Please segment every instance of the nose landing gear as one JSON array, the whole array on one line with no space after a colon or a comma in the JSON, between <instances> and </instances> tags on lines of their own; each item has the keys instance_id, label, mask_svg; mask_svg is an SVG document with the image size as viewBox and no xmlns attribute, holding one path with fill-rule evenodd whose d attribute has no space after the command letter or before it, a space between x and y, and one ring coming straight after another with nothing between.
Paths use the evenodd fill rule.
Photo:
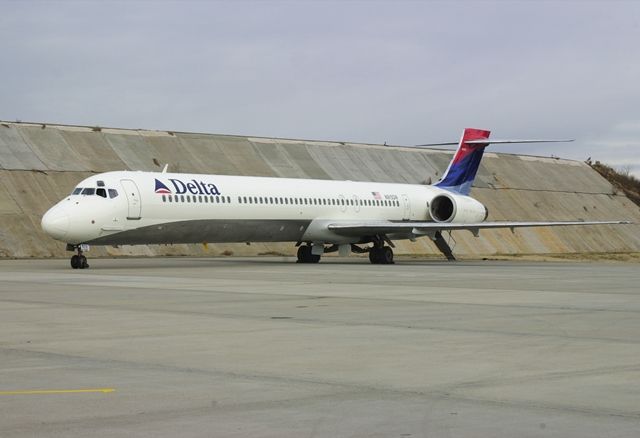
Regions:
<instances>
[{"instance_id":1,"label":"nose landing gear","mask_svg":"<svg viewBox=\"0 0 640 438\"><path fill-rule=\"evenodd\" d=\"M77 250L77 254L73 255L70 260L71 267L74 269L84 269L89 268L89 264L88 264L87 259L83 254L82 247L78 246L73 249Z\"/></svg>"}]
</instances>

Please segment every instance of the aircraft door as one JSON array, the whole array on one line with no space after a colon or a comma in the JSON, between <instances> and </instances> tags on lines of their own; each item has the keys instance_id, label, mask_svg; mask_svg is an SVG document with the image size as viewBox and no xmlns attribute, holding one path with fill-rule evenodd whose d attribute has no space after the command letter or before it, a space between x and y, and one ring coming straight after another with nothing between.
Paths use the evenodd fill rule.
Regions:
<instances>
[{"instance_id":1,"label":"aircraft door","mask_svg":"<svg viewBox=\"0 0 640 438\"><path fill-rule=\"evenodd\" d=\"M410 220L411 212L410 202L408 196L404 194L400 197L402 197L403 211L403 215L402 220Z\"/></svg>"},{"instance_id":2,"label":"aircraft door","mask_svg":"<svg viewBox=\"0 0 640 438\"><path fill-rule=\"evenodd\" d=\"M128 201L128 212L127 219L132 220L136 220L141 218L141 203L140 194L138 188L136 184L133 180L127 179L122 179L121 183L124 189L125 194Z\"/></svg>"}]
</instances>

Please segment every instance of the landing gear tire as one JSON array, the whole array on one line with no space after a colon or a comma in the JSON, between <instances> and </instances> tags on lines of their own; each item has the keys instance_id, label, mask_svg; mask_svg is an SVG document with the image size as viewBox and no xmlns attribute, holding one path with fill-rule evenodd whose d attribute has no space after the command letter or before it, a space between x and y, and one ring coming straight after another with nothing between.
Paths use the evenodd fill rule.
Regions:
<instances>
[{"instance_id":1,"label":"landing gear tire","mask_svg":"<svg viewBox=\"0 0 640 438\"><path fill-rule=\"evenodd\" d=\"M84 269L89 268L89 263L88 265L87 258L82 254L82 250L78 249L78 254L72 256L70 260L71 267L74 269Z\"/></svg>"},{"instance_id":2,"label":"landing gear tire","mask_svg":"<svg viewBox=\"0 0 640 438\"><path fill-rule=\"evenodd\" d=\"M298 248L297 255L297 263L319 263L321 256L312 254L312 247L309 245L303 245Z\"/></svg>"},{"instance_id":3,"label":"landing gear tire","mask_svg":"<svg viewBox=\"0 0 640 438\"><path fill-rule=\"evenodd\" d=\"M369 259L372 264L394 264L394 256L392 248L388 246L382 247L374 247L370 249L369 255Z\"/></svg>"}]
</instances>

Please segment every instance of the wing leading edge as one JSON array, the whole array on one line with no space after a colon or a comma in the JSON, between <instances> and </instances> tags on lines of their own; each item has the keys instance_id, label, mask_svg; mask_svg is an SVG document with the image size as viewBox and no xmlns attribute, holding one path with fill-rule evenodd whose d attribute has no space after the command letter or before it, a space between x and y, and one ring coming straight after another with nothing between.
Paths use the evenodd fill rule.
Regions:
<instances>
[{"instance_id":1,"label":"wing leading edge","mask_svg":"<svg viewBox=\"0 0 640 438\"><path fill-rule=\"evenodd\" d=\"M417 235L427 235L432 234L438 231L457 230L468 230L476 234L481 229L489 229L535 227L568 226L577 226L621 224L633 224L629 221L577 221L509 222L504 221L496 222L462 223L420 222L363 221L344 221L342 222L335 222L327 224L327 228L337 234L347 236L362 236L376 234L409 233Z\"/></svg>"}]
</instances>

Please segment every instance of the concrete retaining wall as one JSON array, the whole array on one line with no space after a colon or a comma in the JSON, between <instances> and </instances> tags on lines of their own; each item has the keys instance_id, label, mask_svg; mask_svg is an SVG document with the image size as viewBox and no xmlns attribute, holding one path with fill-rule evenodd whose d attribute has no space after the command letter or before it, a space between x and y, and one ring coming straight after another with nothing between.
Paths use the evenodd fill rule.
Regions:
<instances>
[{"instance_id":1,"label":"concrete retaining wall","mask_svg":"<svg viewBox=\"0 0 640 438\"><path fill-rule=\"evenodd\" d=\"M114 170L160 170L168 162L172 171L186 172L413 183L436 180L451 159L450 151L397 149L374 145L135 130L128 130L22 123L0 122L0 257L36 257L67 256L63 244L44 235L40 228L40 218L48 208L68 193L81 180L90 174ZM640 209L612 187L608 182L583 162L504 154L486 153L471 194L490 208L490 220L512 220L627 219L640 224ZM453 232L455 254L476 256L520 253L640 252L640 225L566 228L484 231L478 239L465 231ZM93 248L91 255L218 255L224 253L248 255L271 253L295 254L292 244L210 245ZM440 254L429 238L399 243L397 253Z\"/></svg>"}]
</instances>

